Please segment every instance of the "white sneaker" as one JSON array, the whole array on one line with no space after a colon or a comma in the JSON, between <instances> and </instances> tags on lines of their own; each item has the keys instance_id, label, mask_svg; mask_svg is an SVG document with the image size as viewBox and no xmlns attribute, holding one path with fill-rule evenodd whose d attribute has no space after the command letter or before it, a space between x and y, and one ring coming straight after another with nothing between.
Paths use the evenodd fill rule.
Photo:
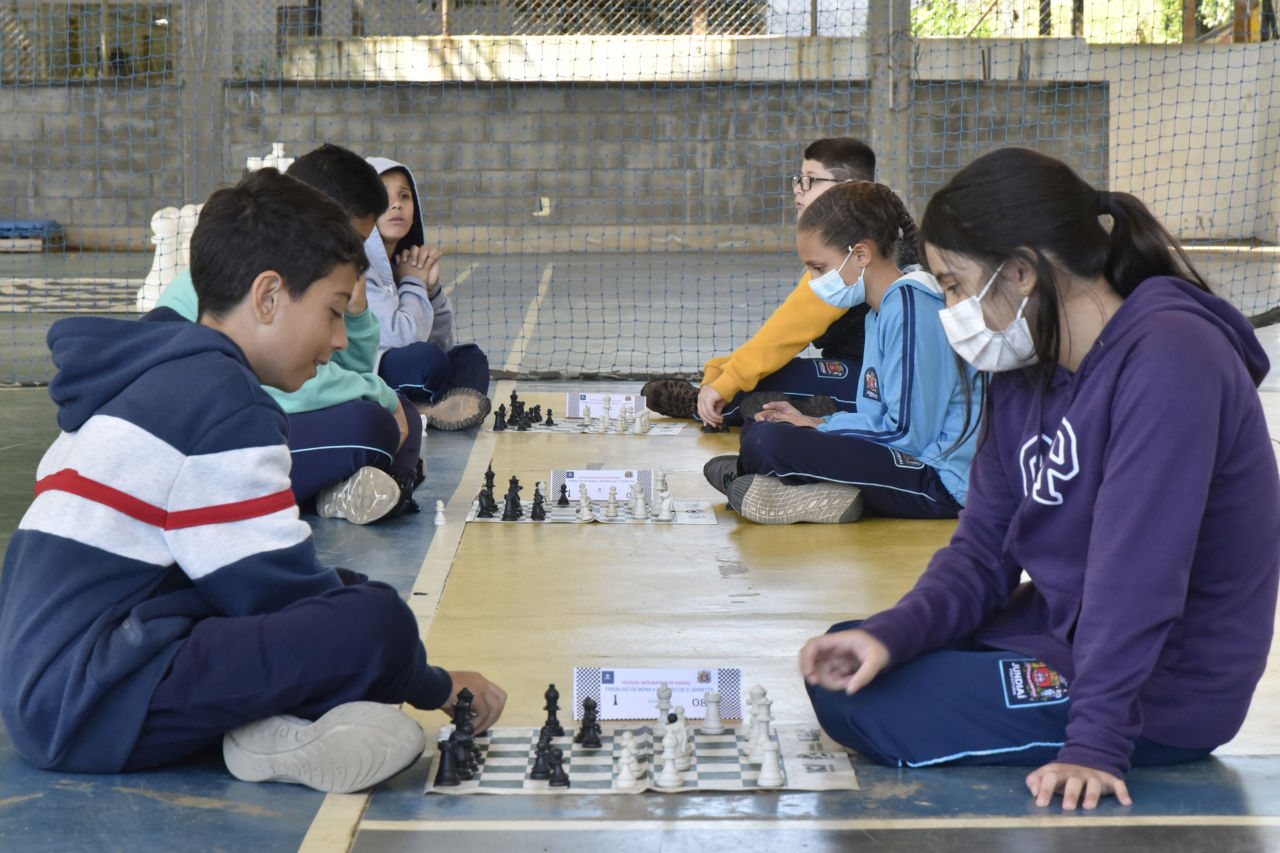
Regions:
<instances>
[{"instance_id":1,"label":"white sneaker","mask_svg":"<svg viewBox=\"0 0 1280 853\"><path fill-rule=\"evenodd\" d=\"M418 723L394 706L362 700L336 706L314 722L287 715L274 716L242 726L223 736L223 757L230 774L243 781L277 781L295 783L325 792L348 793L368 788L394 776L414 763L425 749L425 737Z\"/></svg>"},{"instance_id":2,"label":"white sneaker","mask_svg":"<svg viewBox=\"0 0 1280 853\"><path fill-rule=\"evenodd\" d=\"M385 471L372 466L365 466L345 480L321 491L316 498L316 511L320 517L345 519L356 524L364 525L385 517L397 506L401 497L401 489L393 477Z\"/></svg>"},{"instance_id":3,"label":"white sneaker","mask_svg":"<svg viewBox=\"0 0 1280 853\"><path fill-rule=\"evenodd\" d=\"M828 483L814 483L788 486L773 476L755 474L736 478L728 485L727 500L728 506L750 521L762 524L789 524L801 522L820 523L846 523L856 521L862 514L863 499L859 488L850 484Z\"/></svg>"}]
</instances>

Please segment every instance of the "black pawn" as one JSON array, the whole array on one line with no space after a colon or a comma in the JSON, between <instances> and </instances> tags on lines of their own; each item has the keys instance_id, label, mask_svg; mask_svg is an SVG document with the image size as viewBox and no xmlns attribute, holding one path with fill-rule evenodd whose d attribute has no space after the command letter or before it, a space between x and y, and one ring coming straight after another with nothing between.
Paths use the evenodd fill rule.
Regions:
<instances>
[{"instance_id":1,"label":"black pawn","mask_svg":"<svg viewBox=\"0 0 1280 853\"><path fill-rule=\"evenodd\" d=\"M528 431L530 427L530 423L528 415L522 411L521 414L517 421L516 426L517 431Z\"/></svg>"},{"instance_id":2,"label":"black pawn","mask_svg":"<svg viewBox=\"0 0 1280 853\"><path fill-rule=\"evenodd\" d=\"M567 484L561 483L559 496L557 500L557 505L564 507L566 506L570 506L570 500L567 491Z\"/></svg>"},{"instance_id":3,"label":"black pawn","mask_svg":"<svg viewBox=\"0 0 1280 853\"><path fill-rule=\"evenodd\" d=\"M461 783L455 767L453 745L447 741L439 741L437 745L440 753L435 782L436 787L454 787Z\"/></svg>"},{"instance_id":4,"label":"black pawn","mask_svg":"<svg viewBox=\"0 0 1280 853\"><path fill-rule=\"evenodd\" d=\"M548 408L546 416L544 422L544 426L548 427L552 427L556 425L552 418L552 409Z\"/></svg>"},{"instance_id":5,"label":"black pawn","mask_svg":"<svg viewBox=\"0 0 1280 853\"><path fill-rule=\"evenodd\" d=\"M546 515L542 496L540 492L535 492L530 514L531 521L545 521Z\"/></svg>"},{"instance_id":6,"label":"black pawn","mask_svg":"<svg viewBox=\"0 0 1280 853\"><path fill-rule=\"evenodd\" d=\"M505 406L500 405L498 409L494 414L494 418L493 431L503 431L507 429L506 416L506 411Z\"/></svg>"},{"instance_id":7,"label":"black pawn","mask_svg":"<svg viewBox=\"0 0 1280 853\"><path fill-rule=\"evenodd\" d=\"M536 424L544 422L541 412L541 405L536 405L529 411L529 420L531 424Z\"/></svg>"},{"instance_id":8,"label":"black pawn","mask_svg":"<svg viewBox=\"0 0 1280 853\"><path fill-rule=\"evenodd\" d=\"M549 781L550 787L570 787L570 779L564 767L563 757L563 753L561 749L553 747L550 751L550 759L551 771Z\"/></svg>"},{"instance_id":9,"label":"black pawn","mask_svg":"<svg viewBox=\"0 0 1280 853\"><path fill-rule=\"evenodd\" d=\"M548 780L551 775L551 768L549 762L550 743L539 741L536 748L536 757L532 768L529 773L529 778L535 780Z\"/></svg>"}]
</instances>

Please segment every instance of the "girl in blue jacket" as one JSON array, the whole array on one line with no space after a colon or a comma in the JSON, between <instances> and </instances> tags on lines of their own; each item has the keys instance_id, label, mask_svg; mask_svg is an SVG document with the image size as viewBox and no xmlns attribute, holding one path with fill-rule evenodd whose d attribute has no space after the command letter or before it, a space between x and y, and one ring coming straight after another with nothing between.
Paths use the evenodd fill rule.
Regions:
<instances>
[{"instance_id":1,"label":"girl in blue jacket","mask_svg":"<svg viewBox=\"0 0 1280 853\"><path fill-rule=\"evenodd\" d=\"M1266 663L1273 628L1280 558L1280 478L1257 387L1270 366L1249 322L1227 302L1212 295L1171 237L1139 200L1125 193L1095 190L1061 162L1028 149L1002 149L981 157L955 175L929 202L921 228L928 263L947 294L943 324L956 351L978 369L993 372L965 510L950 544L936 554L915 587L895 606L860 623L842 623L804 646L800 661L819 720L831 736L879 762L907 767L949 763L1032 765L1026 784L1041 807L1061 791L1064 808L1093 808L1106 793L1131 803L1123 777L1131 766L1170 764L1204 756L1238 732Z\"/></svg>"},{"instance_id":2,"label":"girl in blue jacket","mask_svg":"<svg viewBox=\"0 0 1280 853\"><path fill-rule=\"evenodd\" d=\"M976 440L976 410L970 388L973 371L954 357L938 317L944 302L936 280L927 272L904 273L893 260L896 241L915 243L915 225L898 196L882 184L861 181L838 184L813 201L802 214L797 229L797 251L811 273L810 288L833 308L869 305L855 411L808 417L786 402L767 403L754 421L743 425L740 455L713 458L703 469L709 481L727 495L730 507L757 523L844 522L856 520L862 513L909 518L954 518L965 502L969 466Z\"/></svg>"}]
</instances>

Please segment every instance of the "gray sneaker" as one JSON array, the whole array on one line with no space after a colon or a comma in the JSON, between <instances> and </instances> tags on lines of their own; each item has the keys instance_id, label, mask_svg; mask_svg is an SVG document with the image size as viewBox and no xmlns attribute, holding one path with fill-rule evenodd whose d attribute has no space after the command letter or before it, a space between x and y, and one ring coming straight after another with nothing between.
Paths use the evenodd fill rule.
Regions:
<instances>
[{"instance_id":1,"label":"gray sneaker","mask_svg":"<svg viewBox=\"0 0 1280 853\"><path fill-rule=\"evenodd\" d=\"M703 471L705 477L710 484L723 494L727 495L732 481L739 476L738 465L739 454L728 454L714 457L705 463Z\"/></svg>"},{"instance_id":2,"label":"gray sneaker","mask_svg":"<svg viewBox=\"0 0 1280 853\"><path fill-rule=\"evenodd\" d=\"M418 723L394 706L364 701L340 704L313 722L287 715L270 717L239 727L223 736L223 756L229 772L238 779L251 782L276 781L296 783L326 792L347 793L368 788L397 774L415 762L425 749L425 737Z\"/></svg>"},{"instance_id":3,"label":"gray sneaker","mask_svg":"<svg viewBox=\"0 0 1280 853\"><path fill-rule=\"evenodd\" d=\"M401 487L389 473L373 466L365 466L345 480L321 491L316 498L316 511L320 517L345 519L356 524L364 525L385 517L395 509L401 498Z\"/></svg>"},{"instance_id":4,"label":"gray sneaker","mask_svg":"<svg viewBox=\"0 0 1280 853\"><path fill-rule=\"evenodd\" d=\"M788 524L800 522L823 523L845 523L855 521L861 516L863 501L860 488L848 484L818 483L798 485L786 485L772 475L744 475L732 481L728 491L728 505L748 520L762 524Z\"/></svg>"},{"instance_id":5,"label":"gray sneaker","mask_svg":"<svg viewBox=\"0 0 1280 853\"><path fill-rule=\"evenodd\" d=\"M453 431L465 429L474 426L484 420L491 410L491 402L487 396L478 390L467 387L458 387L446 392L433 402L419 407L427 427L445 431Z\"/></svg>"}]
</instances>

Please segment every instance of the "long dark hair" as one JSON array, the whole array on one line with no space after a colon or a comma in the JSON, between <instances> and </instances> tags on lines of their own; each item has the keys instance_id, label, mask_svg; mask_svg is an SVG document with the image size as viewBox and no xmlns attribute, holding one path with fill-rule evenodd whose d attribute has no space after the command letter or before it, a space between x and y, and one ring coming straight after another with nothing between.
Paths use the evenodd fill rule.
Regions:
<instances>
[{"instance_id":1,"label":"long dark hair","mask_svg":"<svg viewBox=\"0 0 1280 853\"><path fill-rule=\"evenodd\" d=\"M920 227L921 242L977 260L990 275L1003 260L1017 256L1033 266L1042 292L1033 316L1028 317L1040 365L1057 365L1062 335L1058 322L1059 285L1054 269L1063 269L1084 279L1101 275L1122 298L1127 298L1147 277L1173 276L1210 290L1176 241L1141 201L1128 193L1100 191L1088 184L1063 161L1030 149L1003 148L981 156L955 174L928 202ZM1099 217L1108 215L1113 223L1109 232Z\"/></svg>"},{"instance_id":2,"label":"long dark hair","mask_svg":"<svg viewBox=\"0 0 1280 853\"><path fill-rule=\"evenodd\" d=\"M901 265L916 263L917 226L900 198L887 185L866 181L850 181L833 186L806 206L797 223L798 231L815 233L826 245L844 248L864 240L870 240L882 255Z\"/></svg>"}]
</instances>

